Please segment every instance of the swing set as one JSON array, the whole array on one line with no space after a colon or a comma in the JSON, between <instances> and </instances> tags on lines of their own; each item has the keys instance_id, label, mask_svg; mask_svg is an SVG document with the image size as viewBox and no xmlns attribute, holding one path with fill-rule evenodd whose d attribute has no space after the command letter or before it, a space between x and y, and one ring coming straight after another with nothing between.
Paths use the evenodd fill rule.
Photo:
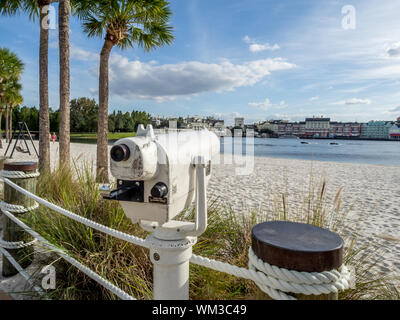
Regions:
<instances>
[{"instance_id":1,"label":"swing set","mask_svg":"<svg viewBox=\"0 0 400 320\"><path fill-rule=\"evenodd\" d=\"M15 132L8 145L5 153L4 156L6 156L14 138L16 137L16 139L9 158L12 159L14 152L15 151L23 153L27 153L31 156L31 152L29 148L28 144L26 140L26 136L28 136L32 144L34 150L38 158L39 156L37 150L34 144L32 136L26 123L27 122L18 122L18 133ZM26 149L24 149L23 143L24 141ZM19 146L18 144L19 141Z\"/></svg>"}]
</instances>

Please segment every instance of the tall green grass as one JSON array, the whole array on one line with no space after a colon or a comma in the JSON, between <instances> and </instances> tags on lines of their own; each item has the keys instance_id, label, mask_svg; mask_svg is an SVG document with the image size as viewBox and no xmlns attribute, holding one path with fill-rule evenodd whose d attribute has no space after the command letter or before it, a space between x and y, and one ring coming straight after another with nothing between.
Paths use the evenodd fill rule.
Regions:
<instances>
[{"instance_id":1,"label":"tall green grass","mask_svg":"<svg viewBox=\"0 0 400 320\"><path fill-rule=\"evenodd\" d=\"M309 190L295 210L289 210L289 196L286 192L274 194L273 209L263 212L254 210L244 213L237 212L217 198L210 202L208 212L208 227L193 249L194 253L244 267L248 264L247 250L251 243L251 229L255 224L270 220L284 220L308 223L327 228L340 234L346 240L345 263L355 268L356 278L356 287L340 294L340 299L399 299L400 293L393 284L394 280L379 274L372 274L368 271L377 263L366 250L372 244L366 244L362 247L356 245L357 235L346 230L346 217L352 208L342 209L343 188L339 189L332 200L327 197L327 185L325 179L317 183L310 183ZM41 206L25 222L56 246L65 250L69 254L125 291L139 299L152 299L152 265L148 257L148 250L105 235ZM71 169L59 168L50 175L40 175L37 191L40 196L71 211L102 224L136 236L144 238L147 233L132 223L125 216L118 202L102 200L96 185L92 166ZM195 299L269 299L252 281L242 279L191 264L190 269L190 298ZM50 254L49 263L54 263L57 274L57 288L47 293L54 299L117 299L115 296L63 260ZM193 210L188 210L180 215L179 219L193 219Z\"/></svg>"}]
</instances>

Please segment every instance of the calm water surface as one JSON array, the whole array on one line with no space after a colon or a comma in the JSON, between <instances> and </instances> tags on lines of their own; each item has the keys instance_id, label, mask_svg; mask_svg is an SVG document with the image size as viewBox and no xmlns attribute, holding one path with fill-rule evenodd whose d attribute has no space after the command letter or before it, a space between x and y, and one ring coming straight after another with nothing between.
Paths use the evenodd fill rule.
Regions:
<instances>
[{"instance_id":1,"label":"calm water surface","mask_svg":"<svg viewBox=\"0 0 400 320\"><path fill-rule=\"evenodd\" d=\"M254 143L250 144L250 149L254 147L254 155L268 157L294 159L342 162L390 165L400 166L400 141L371 141L359 140L309 139L288 139L266 138L254 138ZM232 150L243 148L241 153L246 154L246 139L221 138L221 153L225 149L229 150L229 144ZM96 143L96 140L71 140L71 142ZM112 145L115 141L110 140L108 144ZM338 143L338 145L331 145L332 142ZM306 142L309 144L303 144L300 142Z\"/></svg>"},{"instance_id":2,"label":"calm water surface","mask_svg":"<svg viewBox=\"0 0 400 320\"><path fill-rule=\"evenodd\" d=\"M359 163L389 165L400 166L400 141L375 141L353 140L342 140L326 139L328 140L294 139L260 138L254 138L254 144L249 145L249 150L254 146L254 155L267 157L310 160ZM229 150L229 144L234 151L236 145L238 152L242 146L242 153L245 154L246 150L246 139L239 140L230 138L221 138L221 153L225 149ZM338 143L338 145L331 145L332 142ZM300 142L306 142L309 144L303 144Z\"/></svg>"}]
</instances>

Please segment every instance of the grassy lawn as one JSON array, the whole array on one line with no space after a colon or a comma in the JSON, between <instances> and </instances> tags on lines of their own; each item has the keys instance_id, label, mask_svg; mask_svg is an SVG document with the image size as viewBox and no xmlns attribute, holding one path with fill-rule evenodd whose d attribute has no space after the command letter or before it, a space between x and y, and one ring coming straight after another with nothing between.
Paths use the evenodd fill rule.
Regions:
<instances>
[{"instance_id":1,"label":"grassy lawn","mask_svg":"<svg viewBox=\"0 0 400 320\"><path fill-rule=\"evenodd\" d=\"M97 133L71 133L70 136L71 140L79 140L96 141L97 139ZM118 133L109 133L108 135L108 139L111 140L116 140L128 137L133 137L137 133L131 132L122 132Z\"/></svg>"}]
</instances>

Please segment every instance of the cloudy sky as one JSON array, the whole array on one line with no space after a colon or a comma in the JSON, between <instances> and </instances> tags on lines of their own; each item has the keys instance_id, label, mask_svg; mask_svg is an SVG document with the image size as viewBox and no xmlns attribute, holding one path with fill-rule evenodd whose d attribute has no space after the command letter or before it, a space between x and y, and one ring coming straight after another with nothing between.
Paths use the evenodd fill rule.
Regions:
<instances>
[{"instance_id":1,"label":"cloudy sky","mask_svg":"<svg viewBox=\"0 0 400 320\"><path fill-rule=\"evenodd\" d=\"M211 115L225 119L229 125L235 116L244 116L246 123L268 119L302 120L307 116L328 116L335 120L344 121L393 120L400 114L400 1L386 0L355 0L351 1L329 0L320 1L314 0L171 0L171 6L174 13L171 24L174 28L175 44L146 53L139 47L122 51L114 47L110 61L110 110L144 110L153 114L166 116ZM17 53L27 65L22 79L25 104L29 106L38 105L38 54L39 26L22 14L16 17L0 17L0 46L8 47ZM100 38L88 39L76 18L71 19L71 98L86 96L97 99L99 53L103 42ZM58 109L58 30L50 30L49 69L50 106L54 109Z\"/></svg>"}]
</instances>

